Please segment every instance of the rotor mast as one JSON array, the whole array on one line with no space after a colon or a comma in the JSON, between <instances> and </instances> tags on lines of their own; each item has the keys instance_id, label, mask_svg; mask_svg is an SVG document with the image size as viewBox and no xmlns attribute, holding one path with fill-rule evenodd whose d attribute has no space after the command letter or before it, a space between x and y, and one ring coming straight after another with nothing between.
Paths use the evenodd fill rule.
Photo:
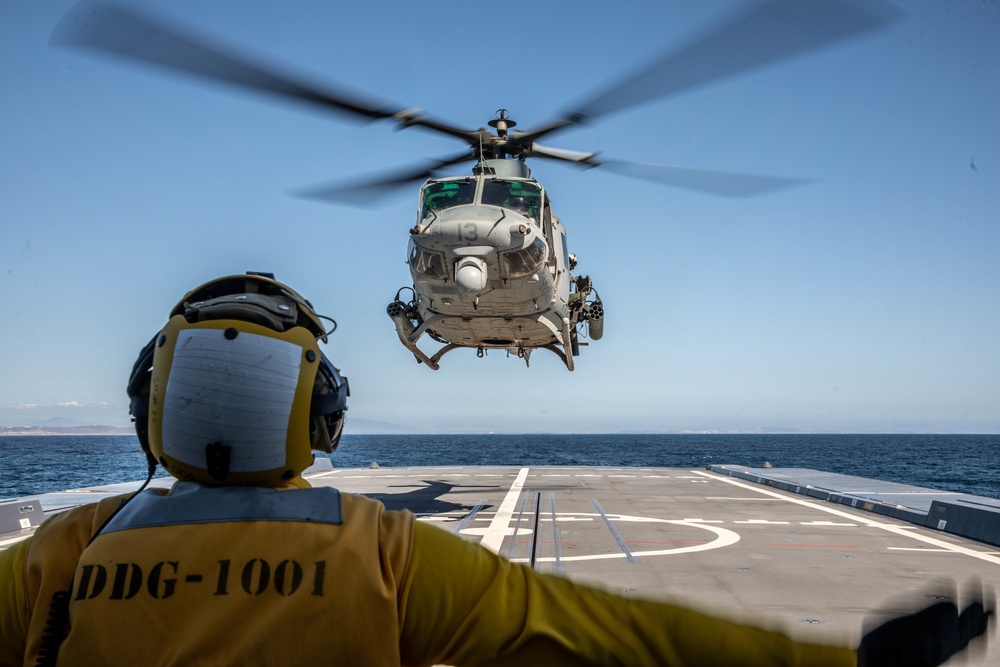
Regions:
<instances>
[{"instance_id":1,"label":"rotor mast","mask_svg":"<svg viewBox=\"0 0 1000 667\"><path fill-rule=\"evenodd\" d=\"M512 158L523 159L524 145L508 140L508 130L516 126L517 122L510 118L507 109L502 108L497 110L495 119L489 121L488 125L496 130L496 136L491 138L489 155L482 155L481 158L492 159L505 159Z\"/></svg>"},{"instance_id":2,"label":"rotor mast","mask_svg":"<svg viewBox=\"0 0 1000 667\"><path fill-rule=\"evenodd\" d=\"M483 140L474 150L478 162L473 168L473 173L478 176L483 174L508 178L530 178L530 171L524 161L525 146L518 142L508 139L508 130L518 124L510 118L508 110L502 108L497 110L495 119L489 121L488 125L496 131L495 136L483 127L482 132Z\"/></svg>"}]
</instances>

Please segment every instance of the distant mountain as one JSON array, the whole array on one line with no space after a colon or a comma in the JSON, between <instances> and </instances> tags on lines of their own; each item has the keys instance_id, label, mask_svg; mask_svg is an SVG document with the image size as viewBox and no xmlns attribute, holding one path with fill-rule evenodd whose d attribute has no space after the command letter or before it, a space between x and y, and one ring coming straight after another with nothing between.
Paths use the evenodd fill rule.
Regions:
<instances>
[{"instance_id":1,"label":"distant mountain","mask_svg":"<svg viewBox=\"0 0 1000 667\"><path fill-rule=\"evenodd\" d=\"M46 419L37 421L32 425L44 427L87 427L94 426L93 424L76 418L60 417L53 417Z\"/></svg>"},{"instance_id":2,"label":"distant mountain","mask_svg":"<svg viewBox=\"0 0 1000 667\"><path fill-rule=\"evenodd\" d=\"M133 426L118 426L89 424L77 419L61 417L56 417L24 425L10 426L0 425L0 436L55 435L135 435ZM414 432L412 428L389 422L347 417L345 433L356 435L385 434L401 434Z\"/></svg>"},{"instance_id":3,"label":"distant mountain","mask_svg":"<svg viewBox=\"0 0 1000 667\"><path fill-rule=\"evenodd\" d=\"M68 421L72 422L72 420L57 419L47 420L46 425L26 426L0 426L0 436L62 435L135 435L134 427L119 427L103 425L89 425L85 424L67 425L58 425L58 422ZM57 424L51 424L47 422L57 422Z\"/></svg>"}]
</instances>

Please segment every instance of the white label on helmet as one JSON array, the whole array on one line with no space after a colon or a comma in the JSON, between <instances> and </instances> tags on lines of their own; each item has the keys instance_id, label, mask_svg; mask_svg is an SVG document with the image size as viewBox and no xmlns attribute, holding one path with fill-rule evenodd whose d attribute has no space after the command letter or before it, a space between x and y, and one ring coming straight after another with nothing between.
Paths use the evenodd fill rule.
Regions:
<instances>
[{"instance_id":1,"label":"white label on helmet","mask_svg":"<svg viewBox=\"0 0 1000 667\"><path fill-rule=\"evenodd\" d=\"M229 470L233 472L250 472L274 469L285 465L288 424L299 376L302 354L301 346L274 338L242 332L233 339L227 339L219 329L193 329L180 332L169 372L163 407L162 440L164 453L184 463L201 468L207 467L205 445L217 443L231 447Z\"/></svg>"}]
</instances>

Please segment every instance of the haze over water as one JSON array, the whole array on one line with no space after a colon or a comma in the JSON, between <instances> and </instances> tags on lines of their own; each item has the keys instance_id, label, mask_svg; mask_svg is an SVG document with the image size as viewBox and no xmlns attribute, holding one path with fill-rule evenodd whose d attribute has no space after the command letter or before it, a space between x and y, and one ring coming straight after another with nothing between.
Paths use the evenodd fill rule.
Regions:
<instances>
[{"instance_id":1,"label":"haze over water","mask_svg":"<svg viewBox=\"0 0 1000 667\"><path fill-rule=\"evenodd\" d=\"M543 466L673 467L702 468L713 463L758 466L767 461L777 468L808 468L1000 499L1000 435L914 435L610 434L465 434L461 435L345 435L338 450L330 458L335 468L364 468L374 461L382 467L499 465L524 467ZM6 498L142 479L146 474L145 459L134 436L0 436L0 497Z\"/></svg>"}]
</instances>

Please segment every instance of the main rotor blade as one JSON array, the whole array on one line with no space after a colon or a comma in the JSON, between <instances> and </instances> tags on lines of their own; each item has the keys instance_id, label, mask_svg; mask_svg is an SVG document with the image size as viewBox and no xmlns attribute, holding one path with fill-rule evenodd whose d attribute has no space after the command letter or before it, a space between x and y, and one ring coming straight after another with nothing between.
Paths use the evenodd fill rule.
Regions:
<instances>
[{"instance_id":1,"label":"main rotor blade","mask_svg":"<svg viewBox=\"0 0 1000 667\"><path fill-rule=\"evenodd\" d=\"M583 163L592 166L599 166L618 174L650 181L674 187L736 198L753 197L802 186L818 182L814 180L767 176L730 172L692 169L612 160L594 160Z\"/></svg>"},{"instance_id":2,"label":"main rotor blade","mask_svg":"<svg viewBox=\"0 0 1000 667\"><path fill-rule=\"evenodd\" d=\"M707 170L702 170L602 159L595 153L584 153L562 149L545 147L534 144L527 156L569 162L586 167L600 167L619 174L680 188L732 197L752 197L810 184L817 181L808 179L799 179Z\"/></svg>"},{"instance_id":3,"label":"main rotor blade","mask_svg":"<svg viewBox=\"0 0 1000 667\"><path fill-rule=\"evenodd\" d=\"M536 157L564 161L587 166L598 166L602 163L596 159L597 153L586 153L564 149L548 147L533 143L530 148L524 155L525 158L532 158Z\"/></svg>"},{"instance_id":4,"label":"main rotor blade","mask_svg":"<svg viewBox=\"0 0 1000 667\"><path fill-rule=\"evenodd\" d=\"M469 151L444 158L422 165L384 175L374 180L365 180L347 183L341 182L313 187L297 191L291 194L304 198L351 204L360 207L371 207L375 200L385 196L405 186L424 181L432 176L439 170L445 167L474 159Z\"/></svg>"},{"instance_id":5,"label":"main rotor blade","mask_svg":"<svg viewBox=\"0 0 1000 667\"><path fill-rule=\"evenodd\" d=\"M394 119L404 126L419 125L474 143L479 141L479 134L430 119L418 110L409 110L380 103L328 87L324 89L271 67L255 62L250 58L213 46L206 40L193 36L186 30L124 8L96 1L85 0L72 8L57 25L49 44L86 48L92 50L274 95L289 100L302 101L369 120Z\"/></svg>"},{"instance_id":6,"label":"main rotor blade","mask_svg":"<svg viewBox=\"0 0 1000 667\"><path fill-rule=\"evenodd\" d=\"M525 144L564 128L745 72L843 40L886 25L904 14L902 10L882 0L768 0L729 20L679 50L669 52L624 79L583 101L551 123L534 131L519 134L518 140Z\"/></svg>"}]
</instances>

